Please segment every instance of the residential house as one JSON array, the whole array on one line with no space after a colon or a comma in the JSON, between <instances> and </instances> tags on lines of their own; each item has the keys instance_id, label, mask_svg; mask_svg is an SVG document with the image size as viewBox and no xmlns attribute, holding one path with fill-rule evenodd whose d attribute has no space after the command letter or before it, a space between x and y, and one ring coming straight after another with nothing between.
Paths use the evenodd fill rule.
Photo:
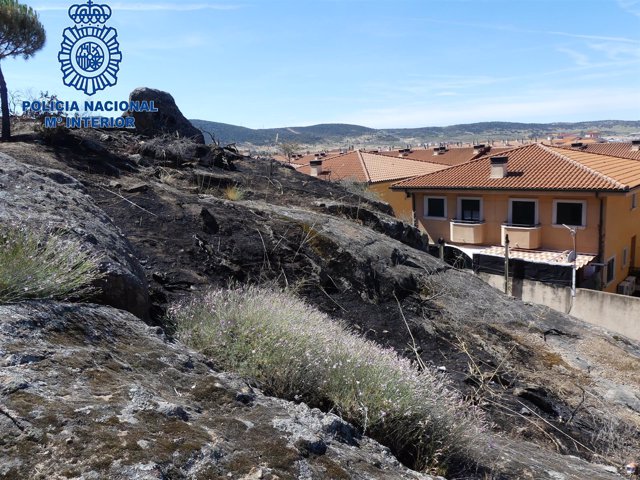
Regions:
<instances>
[{"instance_id":1,"label":"residential house","mask_svg":"<svg viewBox=\"0 0 640 480\"><path fill-rule=\"evenodd\" d=\"M640 140L635 140L629 143L616 142L606 143L594 143L576 142L571 145L571 148L591 153L595 153L618 157L631 159L640 161Z\"/></svg>"},{"instance_id":2,"label":"residential house","mask_svg":"<svg viewBox=\"0 0 640 480\"><path fill-rule=\"evenodd\" d=\"M409 148L385 152L381 152L381 155L400 158L406 158L411 160L422 161L450 166L458 165L481 157L490 154L498 154L510 148L498 148L483 144L479 144L471 147L441 146L425 149L417 149Z\"/></svg>"},{"instance_id":3,"label":"residential house","mask_svg":"<svg viewBox=\"0 0 640 480\"><path fill-rule=\"evenodd\" d=\"M324 159L334 157L346 153L346 150L335 150L331 151L324 151L316 153L308 153L304 154L298 153L292 155L290 159L283 155L279 154L272 157L275 160L279 162L290 166L296 169L309 164L312 160L320 158Z\"/></svg>"},{"instance_id":4,"label":"residential house","mask_svg":"<svg viewBox=\"0 0 640 480\"><path fill-rule=\"evenodd\" d=\"M599 139L595 137L584 137L580 135L576 134L564 134L554 137L549 137L548 140L551 146L569 147L575 144L591 144L599 142Z\"/></svg>"},{"instance_id":5,"label":"residential house","mask_svg":"<svg viewBox=\"0 0 640 480\"><path fill-rule=\"evenodd\" d=\"M399 191L392 191L390 188L396 181L430 173L447 168L446 165L411 160L403 158L393 158L375 153L371 153L357 150L333 156L317 156L306 165L301 165L297 170L303 173L328 181L351 181L368 185L369 190L377 193L382 200L390 204L398 217L405 218L410 218L413 212L413 207L410 197Z\"/></svg>"},{"instance_id":6,"label":"residential house","mask_svg":"<svg viewBox=\"0 0 640 480\"><path fill-rule=\"evenodd\" d=\"M571 277L573 265L574 238L570 229L575 230L577 276L579 284L614 292L639 263L640 210L638 206L638 193L640 189L640 161L590 152L584 150L532 144L504 152L497 156L490 155L450 168L397 183L392 189L412 196L418 225L435 243L440 239L473 259L474 268L501 273L505 252L505 238L509 237L510 256L520 261L525 278L564 285Z\"/></svg>"}]
</instances>

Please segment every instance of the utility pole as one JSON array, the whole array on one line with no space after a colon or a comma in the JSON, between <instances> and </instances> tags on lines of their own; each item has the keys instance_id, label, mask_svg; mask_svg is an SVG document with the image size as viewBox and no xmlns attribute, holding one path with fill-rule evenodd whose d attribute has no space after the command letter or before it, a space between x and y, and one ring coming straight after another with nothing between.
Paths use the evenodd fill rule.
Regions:
<instances>
[{"instance_id":1,"label":"utility pole","mask_svg":"<svg viewBox=\"0 0 640 480\"><path fill-rule=\"evenodd\" d=\"M510 244L508 233L505 236L505 262L504 275L505 275L504 282L504 290L505 294L509 295L509 242Z\"/></svg>"}]
</instances>

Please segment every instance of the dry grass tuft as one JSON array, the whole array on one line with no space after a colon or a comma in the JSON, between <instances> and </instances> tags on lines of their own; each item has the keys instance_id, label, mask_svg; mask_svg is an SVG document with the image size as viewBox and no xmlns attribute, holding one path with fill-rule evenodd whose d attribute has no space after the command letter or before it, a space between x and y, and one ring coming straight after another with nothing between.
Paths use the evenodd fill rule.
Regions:
<instances>
[{"instance_id":1,"label":"dry grass tuft","mask_svg":"<svg viewBox=\"0 0 640 480\"><path fill-rule=\"evenodd\" d=\"M376 202L380 202L387 203L381 198L380 194L370 189L368 184L365 182L359 182L353 179L343 179L338 183L350 193L361 197L369 201Z\"/></svg>"},{"instance_id":2,"label":"dry grass tuft","mask_svg":"<svg viewBox=\"0 0 640 480\"><path fill-rule=\"evenodd\" d=\"M257 287L245 287L228 290L212 290L201 297L172 307L171 314L184 341L210 356L224 368L255 380L270 394L331 409L391 449L405 463L415 468L424 469L445 465L452 460L476 458L486 443L484 419L478 409L464 402L441 375L430 369L419 371L414 363L349 331L342 325L287 292L272 291Z\"/></svg>"},{"instance_id":3,"label":"dry grass tuft","mask_svg":"<svg viewBox=\"0 0 640 480\"><path fill-rule=\"evenodd\" d=\"M62 233L49 234L30 230L23 227L7 225L0 227L0 303L9 303L32 299L55 299L64 300L72 297L80 297L90 293L93 289L90 285L102 276L98 269L99 262L98 258L84 253L81 246L78 242L64 238Z\"/></svg>"},{"instance_id":4,"label":"dry grass tuft","mask_svg":"<svg viewBox=\"0 0 640 480\"><path fill-rule=\"evenodd\" d=\"M157 175L160 182L167 185L175 187L175 186L179 185L180 181L180 177L181 175L179 171L172 169L160 167L157 172Z\"/></svg>"},{"instance_id":5,"label":"dry grass tuft","mask_svg":"<svg viewBox=\"0 0 640 480\"><path fill-rule=\"evenodd\" d=\"M234 186L227 187L224 191L224 195L228 200L235 201L240 201L244 199L246 194L245 190L235 184Z\"/></svg>"}]
</instances>

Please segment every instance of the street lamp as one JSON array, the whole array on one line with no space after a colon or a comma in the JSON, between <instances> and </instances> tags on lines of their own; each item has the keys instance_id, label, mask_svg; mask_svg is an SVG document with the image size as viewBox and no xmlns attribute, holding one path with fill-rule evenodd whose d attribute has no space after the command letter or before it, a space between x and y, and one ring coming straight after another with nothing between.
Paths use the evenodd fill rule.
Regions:
<instances>
[{"instance_id":1,"label":"street lamp","mask_svg":"<svg viewBox=\"0 0 640 480\"><path fill-rule=\"evenodd\" d=\"M569 230L571 234L573 241L573 250L569 257L569 261L573 260L572 275L572 280L571 295L574 299L576 295L576 282L577 260L576 240L577 234L577 228L572 228L564 224L562 225Z\"/></svg>"}]
</instances>

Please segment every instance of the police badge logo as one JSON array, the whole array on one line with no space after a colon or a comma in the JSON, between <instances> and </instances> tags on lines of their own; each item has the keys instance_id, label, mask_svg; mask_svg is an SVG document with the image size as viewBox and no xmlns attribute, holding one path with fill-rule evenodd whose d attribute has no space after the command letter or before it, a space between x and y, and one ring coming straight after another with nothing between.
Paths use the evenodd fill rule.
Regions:
<instances>
[{"instance_id":1,"label":"police badge logo","mask_svg":"<svg viewBox=\"0 0 640 480\"><path fill-rule=\"evenodd\" d=\"M94 4L92 0L88 0L86 4L80 4L72 5L69 10L69 16L77 25L64 30L63 39L58 57L63 75L64 84L83 92L90 96L99 91L117 84L117 76L122 58L117 39L117 30L104 25L110 18L112 14L111 8L107 5Z\"/></svg>"}]
</instances>

